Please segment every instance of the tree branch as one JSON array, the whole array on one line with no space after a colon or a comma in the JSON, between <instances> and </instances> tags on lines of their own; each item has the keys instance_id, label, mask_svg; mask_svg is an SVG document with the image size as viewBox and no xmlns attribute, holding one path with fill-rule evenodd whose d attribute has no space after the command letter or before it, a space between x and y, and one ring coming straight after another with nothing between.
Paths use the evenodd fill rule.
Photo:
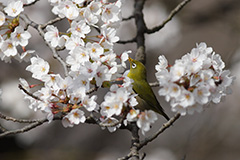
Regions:
<instances>
[{"instance_id":1,"label":"tree branch","mask_svg":"<svg viewBox=\"0 0 240 160\"><path fill-rule=\"evenodd\" d=\"M170 14L167 18L167 19L162 22L163 23L158 26L151 29L147 29L146 32L146 33L151 34L156 32L163 28L168 22L172 20L172 19L185 5L191 1L192 0L186 0L182 1L180 4L179 3L177 7L172 10Z\"/></svg>"},{"instance_id":2,"label":"tree branch","mask_svg":"<svg viewBox=\"0 0 240 160\"><path fill-rule=\"evenodd\" d=\"M145 46L145 39L144 35L147 29L144 19L143 14L143 10L144 4L146 0L135 0L134 8L135 8L134 14L136 27L137 27L137 36L136 34L137 50L138 50L135 56L135 59L142 62L144 65L146 61Z\"/></svg>"},{"instance_id":3,"label":"tree branch","mask_svg":"<svg viewBox=\"0 0 240 160\"><path fill-rule=\"evenodd\" d=\"M44 29L45 29L45 28L47 25L51 25L55 23L64 19L64 18L57 17L54 19L50 20L44 24L41 25L41 28Z\"/></svg>"},{"instance_id":4,"label":"tree branch","mask_svg":"<svg viewBox=\"0 0 240 160\"><path fill-rule=\"evenodd\" d=\"M37 127L38 126L39 126L48 121L47 118L44 118L44 119L37 121L26 126L20 129L13 130L9 131L6 131L0 134L0 138L11 135L14 135L19 133L23 133L28 131L32 129Z\"/></svg>"},{"instance_id":5,"label":"tree branch","mask_svg":"<svg viewBox=\"0 0 240 160\"><path fill-rule=\"evenodd\" d=\"M171 126L172 126L172 125L176 120L180 118L180 113L178 113L173 117L168 121L169 122L164 123L160 129L153 135L144 139L145 140L141 141L139 147L138 145L138 150L140 150L143 146L147 145L147 144L155 139L168 128Z\"/></svg>"},{"instance_id":6,"label":"tree branch","mask_svg":"<svg viewBox=\"0 0 240 160\"><path fill-rule=\"evenodd\" d=\"M134 39L126 40L121 40L116 43L120 44L124 44L137 42L136 41L136 37L132 38Z\"/></svg>"},{"instance_id":7,"label":"tree branch","mask_svg":"<svg viewBox=\"0 0 240 160\"><path fill-rule=\"evenodd\" d=\"M126 156L118 159L119 160L127 160L129 159L134 160L138 160L140 159L138 145L139 147L139 132L138 134L139 129L136 124L136 122L131 122L133 123L128 124L127 129L131 132L132 136L131 143L130 153Z\"/></svg>"},{"instance_id":8,"label":"tree branch","mask_svg":"<svg viewBox=\"0 0 240 160\"><path fill-rule=\"evenodd\" d=\"M41 101L42 100L38 97L34 95L29 92L23 87L22 86L20 83L18 86L18 88L24 92L24 93L33 98L36 100L37 100Z\"/></svg>"},{"instance_id":9,"label":"tree branch","mask_svg":"<svg viewBox=\"0 0 240 160\"><path fill-rule=\"evenodd\" d=\"M123 21L131 20L132 18L136 18L134 17L136 16L132 15L126 18L122 18L122 22Z\"/></svg>"},{"instance_id":10,"label":"tree branch","mask_svg":"<svg viewBox=\"0 0 240 160\"><path fill-rule=\"evenodd\" d=\"M34 123L39 121L41 120L30 120L22 119L18 119L8 116L7 116L0 112L0 118L2 119L6 119L4 120L10 121L22 123Z\"/></svg>"}]
</instances>

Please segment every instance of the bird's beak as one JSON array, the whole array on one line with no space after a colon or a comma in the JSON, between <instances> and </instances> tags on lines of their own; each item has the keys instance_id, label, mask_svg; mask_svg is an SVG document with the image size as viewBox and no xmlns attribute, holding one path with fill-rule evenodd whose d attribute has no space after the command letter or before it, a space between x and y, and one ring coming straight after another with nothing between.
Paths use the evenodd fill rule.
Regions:
<instances>
[{"instance_id":1,"label":"bird's beak","mask_svg":"<svg viewBox=\"0 0 240 160\"><path fill-rule=\"evenodd\" d=\"M133 59L129 57L128 59L130 63L134 60Z\"/></svg>"}]
</instances>

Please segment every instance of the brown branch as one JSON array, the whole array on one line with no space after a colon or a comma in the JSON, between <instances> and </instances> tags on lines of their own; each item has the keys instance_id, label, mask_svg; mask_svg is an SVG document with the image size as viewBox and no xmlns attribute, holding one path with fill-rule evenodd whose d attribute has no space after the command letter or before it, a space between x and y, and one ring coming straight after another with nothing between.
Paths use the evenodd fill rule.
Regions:
<instances>
[{"instance_id":1,"label":"brown branch","mask_svg":"<svg viewBox=\"0 0 240 160\"><path fill-rule=\"evenodd\" d=\"M132 15L126 18L122 18L122 22L123 21L131 20L132 18L136 18L134 17L136 16Z\"/></svg>"},{"instance_id":2,"label":"brown branch","mask_svg":"<svg viewBox=\"0 0 240 160\"><path fill-rule=\"evenodd\" d=\"M22 119L18 119L8 116L7 116L0 112L0 117L1 119L5 119L5 120L14 122L25 123L34 123L39 121L41 120L30 120Z\"/></svg>"},{"instance_id":3,"label":"brown branch","mask_svg":"<svg viewBox=\"0 0 240 160\"><path fill-rule=\"evenodd\" d=\"M120 44L124 44L137 42L136 41L136 37L132 38L134 39L126 40L121 40L116 43Z\"/></svg>"},{"instance_id":4,"label":"brown branch","mask_svg":"<svg viewBox=\"0 0 240 160\"><path fill-rule=\"evenodd\" d=\"M31 130L45 123L46 122L48 122L48 119L46 118L41 119L31 120L18 119L11 117L5 115L0 112L0 118L5 120L10 121L21 123L29 123L31 124L27 125L22 128L14 130L9 130L9 131L0 125L0 130L3 132L0 134L0 138L11 135L13 135L26 132ZM87 117L85 123L92 124L98 124L100 123L99 119L98 119L91 114ZM55 115L53 119L54 120L60 120L62 119L62 115Z\"/></svg>"},{"instance_id":5,"label":"brown branch","mask_svg":"<svg viewBox=\"0 0 240 160\"><path fill-rule=\"evenodd\" d=\"M145 44L145 37L144 35L147 29L144 19L143 10L144 5L146 0L135 0L134 9L135 9L134 12L135 22L137 29L136 41L137 45L137 52L135 56L135 59L142 62L144 65L146 61Z\"/></svg>"},{"instance_id":6,"label":"brown branch","mask_svg":"<svg viewBox=\"0 0 240 160\"><path fill-rule=\"evenodd\" d=\"M140 145L139 142L139 132L138 134L139 129L136 124L136 122L131 122L133 123L128 124L127 129L131 132L132 136L131 143L130 153L128 155L118 159L119 160L127 160L129 159L134 160L138 160L140 159L138 146ZM144 154L143 157L145 157Z\"/></svg>"},{"instance_id":7,"label":"brown branch","mask_svg":"<svg viewBox=\"0 0 240 160\"><path fill-rule=\"evenodd\" d=\"M20 84L19 83L18 88L24 92L24 93L33 98L40 101L42 100L38 97L29 92Z\"/></svg>"},{"instance_id":8,"label":"brown branch","mask_svg":"<svg viewBox=\"0 0 240 160\"><path fill-rule=\"evenodd\" d=\"M160 129L153 135L144 139L145 140L141 141L139 147L138 145L138 150L140 150L143 146L147 145L147 144L155 139L168 128L171 126L172 126L172 125L176 120L180 118L180 113L178 113L173 117L168 121L169 122L164 123Z\"/></svg>"},{"instance_id":9,"label":"brown branch","mask_svg":"<svg viewBox=\"0 0 240 160\"><path fill-rule=\"evenodd\" d=\"M13 130L4 132L0 134L0 138L11 135L14 135L19 133L23 133L28 131L32 129L37 127L38 126L39 126L48 121L47 118L44 118L44 119L37 121L26 126L20 129Z\"/></svg>"},{"instance_id":10,"label":"brown branch","mask_svg":"<svg viewBox=\"0 0 240 160\"><path fill-rule=\"evenodd\" d=\"M26 26L23 28L27 29L29 25L36 29L37 29L38 25L38 24L30 20L28 16L25 14L20 14L20 18L24 21Z\"/></svg>"},{"instance_id":11,"label":"brown branch","mask_svg":"<svg viewBox=\"0 0 240 160\"><path fill-rule=\"evenodd\" d=\"M44 29L47 25L51 25L55 23L64 19L64 18L57 17L54 19L50 20L44 24L41 25L41 28Z\"/></svg>"},{"instance_id":12,"label":"brown branch","mask_svg":"<svg viewBox=\"0 0 240 160\"><path fill-rule=\"evenodd\" d=\"M20 133L24 133L31 130L32 129L33 129L49 121L47 118L43 118L43 119L36 120L32 120L36 122L34 122L26 126L25 126L22 128L14 130L6 131L0 134L0 138L11 135L19 134ZM52 119L55 120L61 120L62 118L62 117L58 115L54 115L56 116Z\"/></svg>"},{"instance_id":13,"label":"brown branch","mask_svg":"<svg viewBox=\"0 0 240 160\"><path fill-rule=\"evenodd\" d=\"M89 89L86 93L86 94L90 94L98 90L98 88L99 87L95 86L94 87Z\"/></svg>"},{"instance_id":14,"label":"brown branch","mask_svg":"<svg viewBox=\"0 0 240 160\"><path fill-rule=\"evenodd\" d=\"M161 25L155 27L151 29L148 29L147 28L146 33L151 34L156 32L163 28L168 22L172 20L172 19L185 5L191 1L192 0L186 0L182 1L179 5L178 3L178 6L173 9L167 18L167 19L162 22L162 24L159 24Z\"/></svg>"}]
</instances>

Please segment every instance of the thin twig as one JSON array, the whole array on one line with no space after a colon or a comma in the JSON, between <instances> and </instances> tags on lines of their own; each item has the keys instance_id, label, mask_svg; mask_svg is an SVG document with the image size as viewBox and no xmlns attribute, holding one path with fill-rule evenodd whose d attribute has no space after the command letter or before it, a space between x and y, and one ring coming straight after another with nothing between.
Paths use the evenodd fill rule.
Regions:
<instances>
[{"instance_id":1,"label":"thin twig","mask_svg":"<svg viewBox=\"0 0 240 160\"><path fill-rule=\"evenodd\" d=\"M4 132L0 134L0 138L11 135L14 135L19 133L23 133L28 131L32 129L37 127L38 126L39 126L48 121L47 118L45 118L43 119L38 121L30 124L22 128L14 130Z\"/></svg>"},{"instance_id":2,"label":"thin twig","mask_svg":"<svg viewBox=\"0 0 240 160\"><path fill-rule=\"evenodd\" d=\"M35 122L28 125L22 128L14 130L7 131L0 134L0 138L11 135L19 134L20 133L24 133L37 127L49 121L47 118L42 118L44 119L40 119ZM62 118L61 116L57 116L57 115L52 119L55 120L61 120Z\"/></svg>"},{"instance_id":3,"label":"thin twig","mask_svg":"<svg viewBox=\"0 0 240 160\"><path fill-rule=\"evenodd\" d=\"M167 18L167 19L162 22L162 24L159 24L161 25L155 27L151 29L148 29L147 28L146 33L151 34L156 32L163 28L168 22L172 20L172 19L185 5L191 1L192 0L186 0L182 1L179 5L178 3L178 6L173 9Z\"/></svg>"},{"instance_id":4,"label":"thin twig","mask_svg":"<svg viewBox=\"0 0 240 160\"><path fill-rule=\"evenodd\" d=\"M24 93L33 98L40 101L42 100L38 97L29 92L20 84L19 83L18 88L24 92Z\"/></svg>"},{"instance_id":5,"label":"thin twig","mask_svg":"<svg viewBox=\"0 0 240 160\"><path fill-rule=\"evenodd\" d=\"M98 90L98 88L99 87L95 86L94 87L89 89L86 93L86 94L90 94Z\"/></svg>"},{"instance_id":6,"label":"thin twig","mask_svg":"<svg viewBox=\"0 0 240 160\"><path fill-rule=\"evenodd\" d=\"M25 14L20 14L20 18L24 21L26 26L23 28L27 29L29 25L34 28L37 29L38 25L38 24L30 20L28 16Z\"/></svg>"},{"instance_id":7,"label":"thin twig","mask_svg":"<svg viewBox=\"0 0 240 160\"><path fill-rule=\"evenodd\" d=\"M173 117L168 121L169 122L164 123L160 129L153 135L144 139L145 140L141 141L139 147L138 145L138 149L140 149L144 146L147 145L147 144L155 139L168 128L171 126L172 126L172 125L176 120L180 118L180 113L178 113Z\"/></svg>"},{"instance_id":8,"label":"thin twig","mask_svg":"<svg viewBox=\"0 0 240 160\"><path fill-rule=\"evenodd\" d=\"M64 46L60 47L56 47L56 51L61 51L65 50L66 47Z\"/></svg>"},{"instance_id":9,"label":"thin twig","mask_svg":"<svg viewBox=\"0 0 240 160\"><path fill-rule=\"evenodd\" d=\"M136 37L132 38L134 39L126 40L121 40L116 43L120 44L124 44L137 42L136 41Z\"/></svg>"},{"instance_id":10,"label":"thin twig","mask_svg":"<svg viewBox=\"0 0 240 160\"><path fill-rule=\"evenodd\" d=\"M126 18L122 18L122 22L123 21L131 20L132 18L136 18L134 17L136 16L132 15Z\"/></svg>"},{"instance_id":11,"label":"thin twig","mask_svg":"<svg viewBox=\"0 0 240 160\"><path fill-rule=\"evenodd\" d=\"M57 17L54 19L50 20L44 24L41 25L41 28L44 29L47 25L51 25L64 19L64 18Z\"/></svg>"},{"instance_id":12,"label":"thin twig","mask_svg":"<svg viewBox=\"0 0 240 160\"><path fill-rule=\"evenodd\" d=\"M19 119L4 115L4 114L0 112L0 118L2 119L6 119L4 120L10 121L22 123L34 123L39 121L41 120L33 120Z\"/></svg>"}]
</instances>

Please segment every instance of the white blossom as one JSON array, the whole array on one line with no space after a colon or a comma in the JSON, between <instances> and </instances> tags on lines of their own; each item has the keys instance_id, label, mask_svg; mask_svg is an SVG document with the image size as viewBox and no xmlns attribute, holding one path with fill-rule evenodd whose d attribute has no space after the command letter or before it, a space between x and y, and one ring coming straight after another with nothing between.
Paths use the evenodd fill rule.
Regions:
<instances>
[{"instance_id":1,"label":"white blossom","mask_svg":"<svg viewBox=\"0 0 240 160\"><path fill-rule=\"evenodd\" d=\"M82 123L84 123L86 119L84 115L84 112L78 109L73 109L67 116L70 122L71 123L77 125L81 122Z\"/></svg>"},{"instance_id":2,"label":"white blossom","mask_svg":"<svg viewBox=\"0 0 240 160\"><path fill-rule=\"evenodd\" d=\"M41 80L43 76L46 76L44 75L48 74L50 66L49 66L48 62L44 61L42 58L38 57L33 57L29 60L31 61L31 65L30 65L25 69L28 71L32 72L32 76L33 78Z\"/></svg>"},{"instance_id":3,"label":"white blossom","mask_svg":"<svg viewBox=\"0 0 240 160\"><path fill-rule=\"evenodd\" d=\"M124 63L128 60L129 56L129 53L132 53L130 50L128 51L124 51L121 55L121 59L120 57L121 61L121 65L125 68L126 68L126 63Z\"/></svg>"},{"instance_id":4,"label":"white blossom","mask_svg":"<svg viewBox=\"0 0 240 160\"><path fill-rule=\"evenodd\" d=\"M158 57L159 62L158 63L155 67L156 71L161 71L162 69L166 69L168 65L168 62L164 55L162 55Z\"/></svg>"},{"instance_id":5,"label":"white blossom","mask_svg":"<svg viewBox=\"0 0 240 160\"><path fill-rule=\"evenodd\" d=\"M132 121L136 121L138 117L138 114L141 112L139 110L131 109L127 115L126 119L127 117L127 121L132 122Z\"/></svg>"},{"instance_id":6,"label":"white blossom","mask_svg":"<svg viewBox=\"0 0 240 160\"><path fill-rule=\"evenodd\" d=\"M74 71L78 71L81 65L82 65L86 62L89 61L89 57L90 58L88 50L84 47L80 46L77 46L77 47L73 49L70 53L70 54L66 59L66 63L70 65L71 65L71 70Z\"/></svg>"},{"instance_id":7,"label":"white blossom","mask_svg":"<svg viewBox=\"0 0 240 160\"><path fill-rule=\"evenodd\" d=\"M5 14L4 13L0 11L0 26L2 26L5 22Z\"/></svg>"},{"instance_id":8,"label":"white blossom","mask_svg":"<svg viewBox=\"0 0 240 160\"><path fill-rule=\"evenodd\" d=\"M20 44L22 46L26 46L28 43L28 39L31 38L31 34L27 31L24 31L23 27L21 26L19 26L15 28L14 32L11 33L11 38L12 36L13 41L15 41L16 45Z\"/></svg>"},{"instance_id":9,"label":"white blossom","mask_svg":"<svg viewBox=\"0 0 240 160\"><path fill-rule=\"evenodd\" d=\"M109 70L107 66L103 65L101 65L101 66L97 68L95 77L96 83L96 85L100 87L101 86L103 81L109 81L111 78L111 73L110 75Z\"/></svg>"},{"instance_id":10,"label":"white blossom","mask_svg":"<svg viewBox=\"0 0 240 160\"><path fill-rule=\"evenodd\" d=\"M86 37L86 33L87 35L91 30L89 26L85 23L86 22L82 20L78 22L74 21L71 23L71 29L70 27L68 31L70 31L73 35L84 38Z\"/></svg>"},{"instance_id":11,"label":"white blossom","mask_svg":"<svg viewBox=\"0 0 240 160\"><path fill-rule=\"evenodd\" d=\"M52 47L57 47L59 43L60 40L59 33L58 29L52 25L48 25L46 28L47 31L44 35L44 39L48 42L50 42Z\"/></svg>"},{"instance_id":12,"label":"white blossom","mask_svg":"<svg viewBox=\"0 0 240 160\"><path fill-rule=\"evenodd\" d=\"M119 40L119 38L120 37L116 36L116 29L112 28L104 28L103 27L102 32L104 39L106 42L107 43L110 45L111 45Z\"/></svg>"},{"instance_id":13,"label":"white blossom","mask_svg":"<svg viewBox=\"0 0 240 160\"><path fill-rule=\"evenodd\" d=\"M9 57L14 56L16 56L18 52L17 53L16 45L15 41L10 40L12 39L7 39L7 40L2 42L1 47L1 49L5 56Z\"/></svg>"},{"instance_id":14,"label":"white blossom","mask_svg":"<svg viewBox=\"0 0 240 160\"><path fill-rule=\"evenodd\" d=\"M78 109L73 109L73 111L72 109L70 113L69 113L63 118L62 123L64 127L73 127L73 125L78 125L80 123L84 123L86 119L85 115L84 117L84 112Z\"/></svg>"},{"instance_id":15,"label":"white blossom","mask_svg":"<svg viewBox=\"0 0 240 160\"><path fill-rule=\"evenodd\" d=\"M13 1L7 5L8 6L4 8L4 11L9 15L7 16L15 17L21 13L24 9L23 8L23 4L21 0L16 0L18 1Z\"/></svg>"},{"instance_id":16,"label":"white blossom","mask_svg":"<svg viewBox=\"0 0 240 160\"><path fill-rule=\"evenodd\" d=\"M89 8L87 8L84 10L84 14L83 15L87 24L92 25L98 28L95 24L99 21L98 17L93 13L91 11Z\"/></svg>"},{"instance_id":17,"label":"white blossom","mask_svg":"<svg viewBox=\"0 0 240 160\"><path fill-rule=\"evenodd\" d=\"M86 45L86 48L89 52L90 56L92 60L96 61L100 59L100 55L103 55L104 51L104 50L103 46L102 48L100 44L96 43L92 43L88 42Z\"/></svg>"},{"instance_id":18,"label":"white blossom","mask_svg":"<svg viewBox=\"0 0 240 160\"><path fill-rule=\"evenodd\" d=\"M110 117L106 119L99 119L103 122L100 123L104 126L107 126L107 129L110 131L108 132L112 132L117 131L115 130L121 126L122 125L117 123L119 122L116 118ZM104 129L105 129L105 127L101 127Z\"/></svg>"},{"instance_id":19,"label":"white blossom","mask_svg":"<svg viewBox=\"0 0 240 160\"><path fill-rule=\"evenodd\" d=\"M107 23L119 21L120 20L119 16L120 8L116 5L113 3L111 4L105 5L102 13L102 18L103 22Z\"/></svg>"},{"instance_id":20,"label":"white blossom","mask_svg":"<svg viewBox=\"0 0 240 160\"><path fill-rule=\"evenodd\" d=\"M151 123L153 123L157 120L157 116L155 112L151 110L146 110L145 112L141 112L137 121L137 125L141 130L143 135L145 135L145 131L146 132L150 130Z\"/></svg>"},{"instance_id":21,"label":"white blossom","mask_svg":"<svg viewBox=\"0 0 240 160\"><path fill-rule=\"evenodd\" d=\"M66 49L71 50L75 49L77 46L84 46L84 41L82 40L83 39L77 36L73 35L66 41L65 47L66 45Z\"/></svg>"}]
</instances>

